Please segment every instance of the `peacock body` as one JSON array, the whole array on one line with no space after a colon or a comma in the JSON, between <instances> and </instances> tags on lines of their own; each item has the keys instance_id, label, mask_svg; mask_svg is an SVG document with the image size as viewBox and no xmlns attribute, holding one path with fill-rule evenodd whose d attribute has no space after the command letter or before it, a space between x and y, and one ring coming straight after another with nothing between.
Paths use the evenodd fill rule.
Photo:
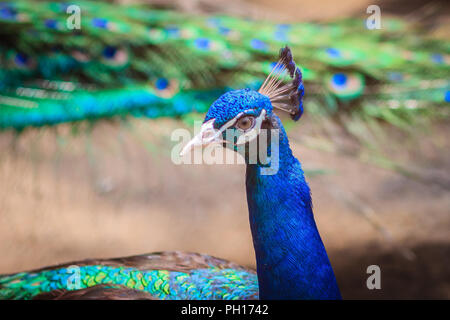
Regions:
<instances>
[{"instance_id":1,"label":"peacock body","mask_svg":"<svg viewBox=\"0 0 450 320\"><path fill-rule=\"evenodd\" d=\"M80 29L67 28L68 4L55 2L20 0L0 4L0 30L2 41L0 48L0 128L22 128L129 114L148 117L178 116L191 112L205 112L215 97L231 89L244 87L259 88L262 79L273 70L275 62L270 62L279 47L288 43L302 62L301 69L309 89L309 102L313 111L316 104L330 113L349 108L377 118L388 120L393 118L392 109L401 114L441 107L450 101L448 74L450 70L450 47L448 42L430 39L405 22L384 17L382 30L367 30L364 19L347 19L328 24L310 23L277 24L271 22L220 16L199 16L143 5L119 6L104 2L81 1L77 3L81 11Z\"/></svg>"},{"instance_id":2,"label":"peacock body","mask_svg":"<svg viewBox=\"0 0 450 320\"><path fill-rule=\"evenodd\" d=\"M275 113L275 109L287 111L295 121L303 114L304 87L301 72L294 62L290 49L286 47L280 51L280 59L258 92L250 89L236 90L225 93L210 106L200 132L183 148L183 154L196 147L214 143L220 143L243 156L247 164L246 183L249 217L257 263L256 272L216 258L197 254L165 253L108 260L84 261L0 277L0 297L8 299L39 298L67 299L84 298L123 299L127 298L178 299L340 299L340 292L329 260L314 220L310 192L299 161L293 156L286 133L280 119ZM250 150L252 145L266 152L254 162ZM73 286L73 272L78 278L78 285ZM260 133L266 130L271 133L265 136Z\"/></svg>"},{"instance_id":3,"label":"peacock body","mask_svg":"<svg viewBox=\"0 0 450 320\"><path fill-rule=\"evenodd\" d=\"M116 259L92 260L80 261L49 268L0 277L0 298L5 299L155 299L166 300L194 299L198 300L217 299L223 300L242 299L258 299L258 289L256 275L254 271L223 260L204 255L176 252L164 252Z\"/></svg>"}]
</instances>

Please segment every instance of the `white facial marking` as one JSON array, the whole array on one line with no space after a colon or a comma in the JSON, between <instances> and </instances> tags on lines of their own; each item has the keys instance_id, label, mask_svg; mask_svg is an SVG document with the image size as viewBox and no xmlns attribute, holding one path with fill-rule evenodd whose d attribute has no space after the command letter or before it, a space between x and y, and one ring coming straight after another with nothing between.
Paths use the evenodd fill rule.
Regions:
<instances>
[{"instance_id":1,"label":"white facial marking","mask_svg":"<svg viewBox=\"0 0 450 320\"><path fill-rule=\"evenodd\" d=\"M198 146L202 146L207 145L214 142L221 143L229 143L229 141L223 140L222 135L223 132L234 125L238 120L242 116L246 113L242 112L235 117L226 123L218 130L213 127L215 119L211 119L206 122L202 125L199 133L195 135L193 139L189 141L180 153L180 156L186 155L189 151ZM238 145L254 140L260 133L261 125L266 113L263 108L260 115L256 118L254 127L240 136L235 144Z\"/></svg>"},{"instance_id":2,"label":"white facial marking","mask_svg":"<svg viewBox=\"0 0 450 320\"><path fill-rule=\"evenodd\" d=\"M213 124L215 119L211 119L203 124L201 127L200 132L191 139L182 150L180 153L180 157L186 154L195 147L205 145L210 143L218 139L216 138L220 135L219 134L218 130L214 129Z\"/></svg>"}]
</instances>

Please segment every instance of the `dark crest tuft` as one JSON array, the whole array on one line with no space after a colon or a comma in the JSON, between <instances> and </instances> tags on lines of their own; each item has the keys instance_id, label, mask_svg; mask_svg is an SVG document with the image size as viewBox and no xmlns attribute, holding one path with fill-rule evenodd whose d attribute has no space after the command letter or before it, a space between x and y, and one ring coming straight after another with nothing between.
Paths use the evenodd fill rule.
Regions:
<instances>
[{"instance_id":1,"label":"dark crest tuft","mask_svg":"<svg viewBox=\"0 0 450 320\"><path fill-rule=\"evenodd\" d=\"M274 108L285 111L290 113L293 120L297 121L301 116L303 112L303 102L304 88L302 80L302 73L293 60L293 57L290 48L287 46L280 50L279 60L259 90L260 93L269 97ZM285 84L286 72L293 81L286 83Z\"/></svg>"}]
</instances>

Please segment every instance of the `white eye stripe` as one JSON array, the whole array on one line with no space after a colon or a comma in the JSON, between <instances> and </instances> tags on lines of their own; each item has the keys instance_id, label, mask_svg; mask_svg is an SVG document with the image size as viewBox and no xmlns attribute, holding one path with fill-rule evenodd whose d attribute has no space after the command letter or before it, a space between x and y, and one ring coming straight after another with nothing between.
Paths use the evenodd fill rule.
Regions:
<instances>
[{"instance_id":1,"label":"white eye stripe","mask_svg":"<svg viewBox=\"0 0 450 320\"><path fill-rule=\"evenodd\" d=\"M222 133L229 128L234 125L245 112L241 112L234 118L226 123L219 129L215 129L214 126L215 119L211 119L204 123L201 128L199 133L192 138L184 147L180 153L181 156L188 153L189 151L197 146L207 145L207 144L215 142L228 143L233 143L230 141L224 140L222 137ZM262 122L265 117L266 112L263 108L260 115L254 119L255 123L252 129L247 131L243 134L239 136L237 141L235 145L237 145L252 141L259 135L261 127Z\"/></svg>"},{"instance_id":2,"label":"white eye stripe","mask_svg":"<svg viewBox=\"0 0 450 320\"><path fill-rule=\"evenodd\" d=\"M248 114L245 112L252 111L251 109L238 113L233 119L232 119L225 123L225 124L218 130L222 132L227 129L231 127L237 123L242 116L250 116L254 117L254 115L250 114ZM261 119L261 123L265 116L265 111L263 108L259 116L254 118L257 119L255 120Z\"/></svg>"},{"instance_id":3,"label":"white eye stripe","mask_svg":"<svg viewBox=\"0 0 450 320\"><path fill-rule=\"evenodd\" d=\"M202 140L205 142L209 142L215 140L219 137L220 137L223 132L234 125L243 114L244 116L244 112L241 112L235 117L226 123L221 127L219 129L215 129L213 125L216 119L212 119L206 122L202 127L201 133L205 133L208 132L208 136L203 136L203 134L202 135Z\"/></svg>"},{"instance_id":4,"label":"white eye stripe","mask_svg":"<svg viewBox=\"0 0 450 320\"><path fill-rule=\"evenodd\" d=\"M241 112L232 119L223 125L220 129L221 133L222 132L227 129L236 124L236 123L245 113L246 112Z\"/></svg>"}]
</instances>

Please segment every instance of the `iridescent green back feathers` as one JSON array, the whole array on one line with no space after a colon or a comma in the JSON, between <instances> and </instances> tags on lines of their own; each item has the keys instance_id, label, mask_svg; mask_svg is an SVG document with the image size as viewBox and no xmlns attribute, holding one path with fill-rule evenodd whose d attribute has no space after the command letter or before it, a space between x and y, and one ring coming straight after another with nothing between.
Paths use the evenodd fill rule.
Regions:
<instances>
[{"instance_id":1,"label":"iridescent green back feathers","mask_svg":"<svg viewBox=\"0 0 450 320\"><path fill-rule=\"evenodd\" d=\"M209 256L176 252L165 252L117 259L81 261L28 272L24 272L11 275L0 276L0 299L108 299L203 299L256 299L258 295L257 277L254 271L240 267L234 264Z\"/></svg>"}]
</instances>

